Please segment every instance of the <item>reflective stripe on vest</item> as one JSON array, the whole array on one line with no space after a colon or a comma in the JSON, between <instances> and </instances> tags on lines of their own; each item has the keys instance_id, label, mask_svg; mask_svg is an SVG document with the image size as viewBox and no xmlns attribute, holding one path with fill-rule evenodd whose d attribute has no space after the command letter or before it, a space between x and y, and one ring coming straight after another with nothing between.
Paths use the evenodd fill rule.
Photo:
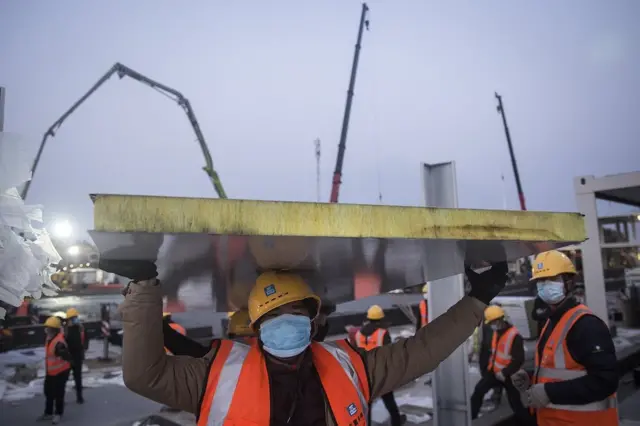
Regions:
<instances>
[{"instance_id":1,"label":"reflective stripe on vest","mask_svg":"<svg viewBox=\"0 0 640 426\"><path fill-rule=\"evenodd\" d=\"M58 343L62 343L66 348L66 342L63 333L59 332L55 337L48 342L45 343L46 352L45 367L47 376L55 376L69 370L71 367L70 363L55 354L55 348Z\"/></svg>"},{"instance_id":2,"label":"reflective stripe on vest","mask_svg":"<svg viewBox=\"0 0 640 426\"><path fill-rule=\"evenodd\" d=\"M383 346L384 338L387 332L385 329L376 329L371 335L365 336L360 330L356 332L355 340L358 347L363 349L369 351L377 347Z\"/></svg>"},{"instance_id":3,"label":"reflective stripe on vest","mask_svg":"<svg viewBox=\"0 0 640 426\"><path fill-rule=\"evenodd\" d=\"M270 397L269 380L264 357L256 341L251 345L223 339L211 367L196 426L220 426L230 424L251 424L268 426L270 422ZM336 421L336 426L365 425L368 417L369 389L364 364L359 356L345 340L332 342L311 344L313 362L319 376L329 405Z\"/></svg>"},{"instance_id":4,"label":"reflective stripe on vest","mask_svg":"<svg viewBox=\"0 0 640 426\"><path fill-rule=\"evenodd\" d=\"M174 322L170 322L169 325L171 328L181 334L186 336L186 329L182 326ZM166 347L164 347L166 354L172 355L172 352Z\"/></svg>"},{"instance_id":5,"label":"reflective stripe on vest","mask_svg":"<svg viewBox=\"0 0 640 426\"><path fill-rule=\"evenodd\" d=\"M422 328L428 324L428 307L427 300L421 300L419 306L421 325Z\"/></svg>"},{"instance_id":6,"label":"reflective stripe on vest","mask_svg":"<svg viewBox=\"0 0 640 426\"><path fill-rule=\"evenodd\" d=\"M518 332L515 326L512 326L503 333L499 340L497 339L498 332L493 331L492 342L492 352L490 360L488 364L488 370L497 373L509 365L511 361L511 352L514 339Z\"/></svg>"},{"instance_id":7,"label":"reflective stripe on vest","mask_svg":"<svg viewBox=\"0 0 640 426\"><path fill-rule=\"evenodd\" d=\"M586 369L572 358L566 347L566 337L573 326L582 316L593 313L586 305L578 305L565 313L550 334L542 353L542 359L540 359L539 345L536 345L534 383L546 383L570 380L576 379L587 375ZM562 421L566 424L585 425L598 425L609 426L618 424L617 406L616 393L603 400L581 405L562 405L550 404L543 408L537 409L538 425L555 425L558 421ZM540 335L544 334L550 323L548 319Z\"/></svg>"}]
</instances>

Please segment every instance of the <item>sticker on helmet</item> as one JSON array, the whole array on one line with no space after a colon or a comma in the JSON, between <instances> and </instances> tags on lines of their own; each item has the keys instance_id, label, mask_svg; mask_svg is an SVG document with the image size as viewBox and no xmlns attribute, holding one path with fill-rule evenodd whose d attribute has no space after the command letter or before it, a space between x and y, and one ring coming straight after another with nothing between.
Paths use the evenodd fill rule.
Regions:
<instances>
[{"instance_id":1,"label":"sticker on helmet","mask_svg":"<svg viewBox=\"0 0 640 426\"><path fill-rule=\"evenodd\" d=\"M353 416L357 414L358 410L355 404L353 403L347 407L347 410L350 416Z\"/></svg>"},{"instance_id":2,"label":"sticker on helmet","mask_svg":"<svg viewBox=\"0 0 640 426\"><path fill-rule=\"evenodd\" d=\"M542 268L543 270L543 263L541 262L537 264L537 269L541 270Z\"/></svg>"},{"instance_id":3,"label":"sticker on helmet","mask_svg":"<svg viewBox=\"0 0 640 426\"><path fill-rule=\"evenodd\" d=\"M267 297L268 297L276 293L276 289L274 284L270 284L264 288L264 292Z\"/></svg>"}]
</instances>

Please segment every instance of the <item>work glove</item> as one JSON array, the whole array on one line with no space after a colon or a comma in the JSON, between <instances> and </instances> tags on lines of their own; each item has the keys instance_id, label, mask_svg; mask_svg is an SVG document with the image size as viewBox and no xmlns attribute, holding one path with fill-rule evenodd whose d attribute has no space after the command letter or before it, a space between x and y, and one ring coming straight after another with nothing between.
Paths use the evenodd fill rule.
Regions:
<instances>
[{"instance_id":1,"label":"work glove","mask_svg":"<svg viewBox=\"0 0 640 426\"><path fill-rule=\"evenodd\" d=\"M523 395L527 396L526 397L526 401L523 401L523 403L526 407L537 408L543 408L550 404L549 398L545 390L544 384L536 384L531 387L525 392L521 393L521 400Z\"/></svg>"},{"instance_id":2,"label":"work glove","mask_svg":"<svg viewBox=\"0 0 640 426\"><path fill-rule=\"evenodd\" d=\"M497 380L504 383L505 381L505 377L501 371L497 373L496 372L495 376Z\"/></svg>"},{"instance_id":3,"label":"work glove","mask_svg":"<svg viewBox=\"0 0 640 426\"><path fill-rule=\"evenodd\" d=\"M507 280L508 267L506 261L493 264L490 269L479 274L468 267L465 268L465 272L470 284L471 288L468 296L473 297L487 305L489 305L492 299L497 296L500 291L505 287Z\"/></svg>"},{"instance_id":4,"label":"work glove","mask_svg":"<svg viewBox=\"0 0 640 426\"><path fill-rule=\"evenodd\" d=\"M520 392L524 392L528 390L530 386L530 378L528 373L525 370L521 369L509 377L512 383L516 390Z\"/></svg>"},{"instance_id":5,"label":"work glove","mask_svg":"<svg viewBox=\"0 0 640 426\"><path fill-rule=\"evenodd\" d=\"M164 238L164 234L146 233L137 233L133 235L133 243L129 245L120 247L101 253L99 264L99 268L105 271L128 278L135 282L149 280L157 277L156 259ZM140 253L146 253L146 258L140 258Z\"/></svg>"}]
</instances>

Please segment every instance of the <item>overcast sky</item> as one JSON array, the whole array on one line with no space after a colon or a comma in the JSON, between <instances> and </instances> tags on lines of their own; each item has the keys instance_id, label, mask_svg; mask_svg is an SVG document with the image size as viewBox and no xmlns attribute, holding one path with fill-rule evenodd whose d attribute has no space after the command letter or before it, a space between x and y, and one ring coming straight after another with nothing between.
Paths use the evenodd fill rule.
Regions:
<instances>
[{"instance_id":1,"label":"overcast sky","mask_svg":"<svg viewBox=\"0 0 640 426\"><path fill-rule=\"evenodd\" d=\"M502 208L505 192L508 209L519 207L501 119L496 111L495 90L503 96L528 206L531 210L575 211L573 176L612 174L640 169L640 0L570 0L560 1L397 1L370 1L370 32L365 32L349 133L340 202L377 203L380 189L385 204L421 205L420 162L457 161L460 206L474 208ZM4 130L20 133L32 142L34 153L43 132L117 61L182 92L191 102L230 198L312 201L316 200L314 138L322 140L321 176L323 201L328 199L361 5L357 0L290 1L80 1L32 2L0 0L0 84L8 87ZM73 115L47 144L27 202L44 204L48 213L74 217L81 229L93 226L89 192L211 197L216 196L203 170L204 161L185 113L171 100L134 80L112 78Z\"/></svg>"}]
</instances>

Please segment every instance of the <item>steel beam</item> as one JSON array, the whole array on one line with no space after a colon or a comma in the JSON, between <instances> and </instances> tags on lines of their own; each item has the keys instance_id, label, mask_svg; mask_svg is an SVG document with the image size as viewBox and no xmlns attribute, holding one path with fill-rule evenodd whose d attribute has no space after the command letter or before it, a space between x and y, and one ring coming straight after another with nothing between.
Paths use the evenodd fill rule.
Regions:
<instances>
[{"instance_id":1,"label":"steel beam","mask_svg":"<svg viewBox=\"0 0 640 426\"><path fill-rule=\"evenodd\" d=\"M471 426L470 397L470 387L468 373L467 345L463 344L459 347L446 359L440 364L433 374L433 419L434 425ZM448 162L436 164L422 164L425 200L427 207L448 208L458 208L455 162ZM444 313L464 296L464 283L462 274L458 274L450 277L430 282L428 302L429 306L429 322ZM462 271L464 260L464 254L456 242L451 240L449 250L429 251L424 253L424 262L426 271L435 268L442 262L453 262L457 264L457 269Z\"/></svg>"}]
</instances>

